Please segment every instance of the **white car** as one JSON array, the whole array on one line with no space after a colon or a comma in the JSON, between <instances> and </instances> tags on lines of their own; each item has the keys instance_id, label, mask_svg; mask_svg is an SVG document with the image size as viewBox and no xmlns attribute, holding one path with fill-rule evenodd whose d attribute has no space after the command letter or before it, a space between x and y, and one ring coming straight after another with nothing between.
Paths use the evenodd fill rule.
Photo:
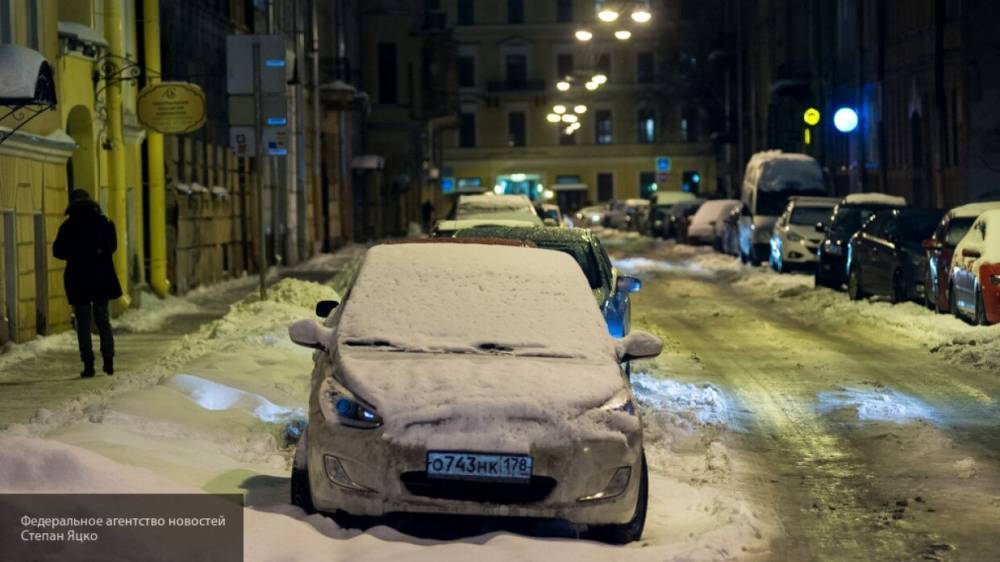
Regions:
<instances>
[{"instance_id":1,"label":"white car","mask_svg":"<svg viewBox=\"0 0 1000 562\"><path fill-rule=\"evenodd\" d=\"M955 249L951 266L950 309L957 317L965 317L980 325L1000 323L1000 209L994 209L981 214Z\"/></svg>"},{"instance_id":2,"label":"white car","mask_svg":"<svg viewBox=\"0 0 1000 562\"><path fill-rule=\"evenodd\" d=\"M523 195L461 195L458 200L454 220L461 221L494 220L505 220L527 222L537 226L542 226L543 222L536 211L533 204L529 198Z\"/></svg>"},{"instance_id":3,"label":"white car","mask_svg":"<svg viewBox=\"0 0 1000 562\"><path fill-rule=\"evenodd\" d=\"M604 217L604 226L621 230L635 230L642 231L644 228L649 216L650 206L650 200L634 198L633 199L619 200L614 201L610 204L607 212Z\"/></svg>"},{"instance_id":4,"label":"white car","mask_svg":"<svg viewBox=\"0 0 1000 562\"><path fill-rule=\"evenodd\" d=\"M563 215L559 206L554 204L542 204L540 207L543 221L546 226L555 226L562 227L567 226Z\"/></svg>"},{"instance_id":5,"label":"white car","mask_svg":"<svg viewBox=\"0 0 1000 562\"><path fill-rule=\"evenodd\" d=\"M710 200L704 203L693 216L687 230L687 240L690 245L711 245L716 246L722 236L726 218L735 208L739 208L742 204L739 200L726 199L722 200Z\"/></svg>"},{"instance_id":6,"label":"white car","mask_svg":"<svg viewBox=\"0 0 1000 562\"><path fill-rule=\"evenodd\" d=\"M291 478L292 502L306 510L362 516L404 512L489 516L553 518L588 527L596 538L620 544L639 539L644 526L648 489L641 420L622 362L659 355L663 342L646 332L634 331L622 340L613 340L595 303L587 279L573 258L560 251L472 243L406 243L371 248L346 299L321 323L305 319L288 329L293 342L316 349L309 409L309 423L295 456Z\"/></svg>"},{"instance_id":7,"label":"white car","mask_svg":"<svg viewBox=\"0 0 1000 562\"><path fill-rule=\"evenodd\" d=\"M791 197L785 211L779 218L774 227L770 244L771 250L769 260L771 267L780 273L796 268L803 269L815 266L818 262L817 251L825 238L825 226L830 222L833 210L841 200L835 198L815 197Z\"/></svg>"},{"instance_id":8,"label":"white car","mask_svg":"<svg viewBox=\"0 0 1000 562\"><path fill-rule=\"evenodd\" d=\"M579 227L584 227L601 226L606 212L607 212L607 206L603 205L598 206L591 206L582 208L575 214L576 220L576 225Z\"/></svg>"}]
</instances>

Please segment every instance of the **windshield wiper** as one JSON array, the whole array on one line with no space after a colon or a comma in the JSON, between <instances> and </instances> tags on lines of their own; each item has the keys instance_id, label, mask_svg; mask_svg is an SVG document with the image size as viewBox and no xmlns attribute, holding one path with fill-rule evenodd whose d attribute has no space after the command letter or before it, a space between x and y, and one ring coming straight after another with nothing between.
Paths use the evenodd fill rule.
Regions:
<instances>
[{"instance_id":1,"label":"windshield wiper","mask_svg":"<svg viewBox=\"0 0 1000 562\"><path fill-rule=\"evenodd\" d=\"M384 348L388 348L395 351L404 351L404 348L385 340L349 340L344 342L345 345L349 347L361 347Z\"/></svg>"}]
</instances>

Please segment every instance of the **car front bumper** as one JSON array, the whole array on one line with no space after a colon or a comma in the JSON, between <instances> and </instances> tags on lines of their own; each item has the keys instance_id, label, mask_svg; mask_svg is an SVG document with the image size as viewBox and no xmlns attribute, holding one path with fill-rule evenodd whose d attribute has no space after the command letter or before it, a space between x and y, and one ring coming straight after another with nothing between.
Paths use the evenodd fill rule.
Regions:
<instances>
[{"instance_id":1,"label":"car front bumper","mask_svg":"<svg viewBox=\"0 0 1000 562\"><path fill-rule=\"evenodd\" d=\"M565 444L557 447L531 448L534 476L529 484L489 483L427 478L426 469L427 448L396 444L382 439L380 430L361 430L326 421L315 415L308 431L307 463L313 502L319 511L378 517L392 513L412 513L557 519L580 525L627 523L633 515L638 496L641 465L641 431L623 438ZM580 501L606 489L615 473L620 467L630 467L631 474L624 492L608 499ZM335 456L352 485L337 483L328 473L326 455Z\"/></svg>"}]
</instances>

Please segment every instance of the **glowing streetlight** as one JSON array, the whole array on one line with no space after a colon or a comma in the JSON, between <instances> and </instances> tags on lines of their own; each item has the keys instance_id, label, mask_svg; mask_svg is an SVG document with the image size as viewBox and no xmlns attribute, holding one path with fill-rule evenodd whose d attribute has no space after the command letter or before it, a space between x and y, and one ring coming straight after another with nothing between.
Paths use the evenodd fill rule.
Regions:
<instances>
[{"instance_id":1,"label":"glowing streetlight","mask_svg":"<svg viewBox=\"0 0 1000 562\"><path fill-rule=\"evenodd\" d=\"M551 123L556 123L560 122L561 119L559 115L554 113L551 113L547 115L547 121Z\"/></svg>"},{"instance_id":2,"label":"glowing streetlight","mask_svg":"<svg viewBox=\"0 0 1000 562\"><path fill-rule=\"evenodd\" d=\"M593 37L593 33L587 30L578 30L575 34L576 39L582 42L586 42L590 41Z\"/></svg>"},{"instance_id":3,"label":"glowing streetlight","mask_svg":"<svg viewBox=\"0 0 1000 562\"><path fill-rule=\"evenodd\" d=\"M570 123L570 124L578 122L578 118L576 115L572 114L566 114L562 116L562 121L566 123Z\"/></svg>"},{"instance_id":4,"label":"glowing streetlight","mask_svg":"<svg viewBox=\"0 0 1000 562\"><path fill-rule=\"evenodd\" d=\"M493 190L495 194L499 195L503 194L505 190L504 186L500 185L501 184L496 184Z\"/></svg>"},{"instance_id":5,"label":"glowing streetlight","mask_svg":"<svg viewBox=\"0 0 1000 562\"><path fill-rule=\"evenodd\" d=\"M608 79L607 75L602 74L598 74L593 77L591 81L596 84L601 85L607 83Z\"/></svg>"},{"instance_id":6,"label":"glowing streetlight","mask_svg":"<svg viewBox=\"0 0 1000 562\"><path fill-rule=\"evenodd\" d=\"M588 91L593 91L597 90L600 86L598 83L591 81L592 82L587 82L585 86Z\"/></svg>"},{"instance_id":7,"label":"glowing streetlight","mask_svg":"<svg viewBox=\"0 0 1000 562\"><path fill-rule=\"evenodd\" d=\"M644 9L640 9L635 11L631 14L631 19L637 23L646 23L650 21L652 16L650 12Z\"/></svg>"},{"instance_id":8,"label":"glowing streetlight","mask_svg":"<svg viewBox=\"0 0 1000 562\"><path fill-rule=\"evenodd\" d=\"M845 107L838 109L834 115L834 124L838 131L845 133L850 133L857 129L859 123L859 119L856 111L848 107Z\"/></svg>"},{"instance_id":9,"label":"glowing streetlight","mask_svg":"<svg viewBox=\"0 0 1000 562\"><path fill-rule=\"evenodd\" d=\"M556 84L557 89L564 92L570 90L571 86L569 82L565 81L561 81Z\"/></svg>"},{"instance_id":10,"label":"glowing streetlight","mask_svg":"<svg viewBox=\"0 0 1000 562\"><path fill-rule=\"evenodd\" d=\"M560 104L553 107L553 112L560 115L564 114L568 111L567 110L566 106Z\"/></svg>"},{"instance_id":11,"label":"glowing streetlight","mask_svg":"<svg viewBox=\"0 0 1000 562\"><path fill-rule=\"evenodd\" d=\"M615 11L610 9L603 9L598 14L598 18L602 21L608 23L614 22L619 18L619 14Z\"/></svg>"},{"instance_id":12,"label":"glowing streetlight","mask_svg":"<svg viewBox=\"0 0 1000 562\"><path fill-rule=\"evenodd\" d=\"M588 109L586 105L581 104L574 107L574 112L578 114L585 114Z\"/></svg>"},{"instance_id":13,"label":"glowing streetlight","mask_svg":"<svg viewBox=\"0 0 1000 562\"><path fill-rule=\"evenodd\" d=\"M615 36L618 40L623 41L630 39L632 35L631 31L625 30L620 30L615 32Z\"/></svg>"}]
</instances>

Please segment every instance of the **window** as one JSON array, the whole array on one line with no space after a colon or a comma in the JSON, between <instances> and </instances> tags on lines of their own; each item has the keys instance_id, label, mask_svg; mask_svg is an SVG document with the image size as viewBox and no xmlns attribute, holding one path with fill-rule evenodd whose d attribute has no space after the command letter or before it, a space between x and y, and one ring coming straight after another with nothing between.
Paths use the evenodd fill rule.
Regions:
<instances>
[{"instance_id":1,"label":"window","mask_svg":"<svg viewBox=\"0 0 1000 562\"><path fill-rule=\"evenodd\" d=\"M557 55L557 79L562 80L574 73L574 59L573 54L565 53Z\"/></svg>"},{"instance_id":2,"label":"window","mask_svg":"<svg viewBox=\"0 0 1000 562\"><path fill-rule=\"evenodd\" d=\"M459 146L462 148L472 148L476 147L476 114L471 112L464 112L460 114L459 125Z\"/></svg>"},{"instance_id":3,"label":"window","mask_svg":"<svg viewBox=\"0 0 1000 562\"><path fill-rule=\"evenodd\" d=\"M466 55L462 55L457 58L459 87L468 88L472 88L476 86L476 64L475 57Z\"/></svg>"},{"instance_id":4,"label":"window","mask_svg":"<svg viewBox=\"0 0 1000 562\"><path fill-rule=\"evenodd\" d=\"M524 112L517 111L508 113L508 146L526 146L526 116Z\"/></svg>"},{"instance_id":5,"label":"window","mask_svg":"<svg viewBox=\"0 0 1000 562\"><path fill-rule=\"evenodd\" d=\"M655 61L653 52L640 52L637 57L637 82L644 84L655 82Z\"/></svg>"},{"instance_id":6,"label":"window","mask_svg":"<svg viewBox=\"0 0 1000 562\"><path fill-rule=\"evenodd\" d=\"M475 17L474 0L458 0L458 6L457 23L460 25L473 25Z\"/></svg>"},{"instance_id":7,"label":"window","mask_svg":"<svg viewBox=\"0 0 1000 562\"><path fill-rule=\"evenodd\" d=\"M648 171L646 172L640 172L639 177L640 193L642 198L647 199L651 197L656 192L658 188L656 181L656 176L655 172Z\"/></svg>"},{"instance_id":8,"label":"window","mask_svg":"<svg viewBox=\"0 0 1000 562\"><path fill-rule=\"evenodd\" d=\"M37 51L41 51L42 47L41 32L41 27L40 0L27 0L27 46Z\"/></svg>"},{"instance_id":9,"label":"window","mask_svg":"<svg viewBox=\"0 0 1000 562\"><path fill-rule=\"evenodd\" d=\"M506 79L508 87L515 89L525 88L527 80L527 56L524 54L508 54L505 59Z\"/></svg>"},{"instance_id":10,"label":"window","mask_svg":"<svg viewBox=\"0 0 1000 562\"><path fill-rule=\"evenodd\" d=\"M599 202L604 202L613 199L614 195L614 182L613 175L609 173L599 173L597 177L597 196Z\"/></svg>"},{"instance_id":11,"label":"window","mask_svg":"<svg viewBox=\"0 0 1000 562\"><path fill-rule=\"evenodd\" d=\"M595 129L596 133L595 142L598 144L612 144L613 140L613 129L612 112L609 110L600 110L595 113Z\"/></svg>"},{"instance_id":12,"label":"window","mask_svg":"<svg viewBox=\"0 0 1000 562\"><path fill-rule=\"evenodd\" d=\"M598 56L595 68L598 72L598 73L603 74L610 79L611 77L611 61L610 54L604 53Z\"/></svg>"},{"instance_id":13,"label":"window","mask_svg":"<svg viewBox=\"0 0 1000 562\"><path fill-rule=\"evenodd\" d=\"M393 104L398 103L398 82L397 49L396 45L392 43L380 43L378 46L378 98L380 103L387 104Z\"/></svg>"},{"instance_id":14,"label":"window","mask_svg":"<svg viewBox=\"0 0 1000 562\"><path fill-rule=\"evenodd\" d=\"M656 141L656 124L655 111L649 108L639 109L638 116L638 144L654 144Z\"/></svg>"},{"instance_id":15,"label":"window","mask_svg":"<svg viewBox=\"0 0 1000 562\"><path fill-rule=\"evenodd\" d=\"M14 43L13 30L13 23L11 5L11 0L0 0L0 44L9 43Z\"/></svg>"},{"instance_id":16,"label":"window","mask_svg":"<svg viewBox=\"0 0 1000 562\"><path fill-rule=\"evenodd\" d=\"M508 8L508 23L513 24L520 24L524 23L524 5L523 0L508 0L507 4Z\"/></svg>"},{"instance_id":17,"label":"window","mask_svg":"<svg viewBox=\"0 0 1000 562\"><path fill-rule=\"evenodd\" d=\"M573 6L574 0L557 0L557 21L561 23L573 22Z\"/></svg>"}]
</instances>

